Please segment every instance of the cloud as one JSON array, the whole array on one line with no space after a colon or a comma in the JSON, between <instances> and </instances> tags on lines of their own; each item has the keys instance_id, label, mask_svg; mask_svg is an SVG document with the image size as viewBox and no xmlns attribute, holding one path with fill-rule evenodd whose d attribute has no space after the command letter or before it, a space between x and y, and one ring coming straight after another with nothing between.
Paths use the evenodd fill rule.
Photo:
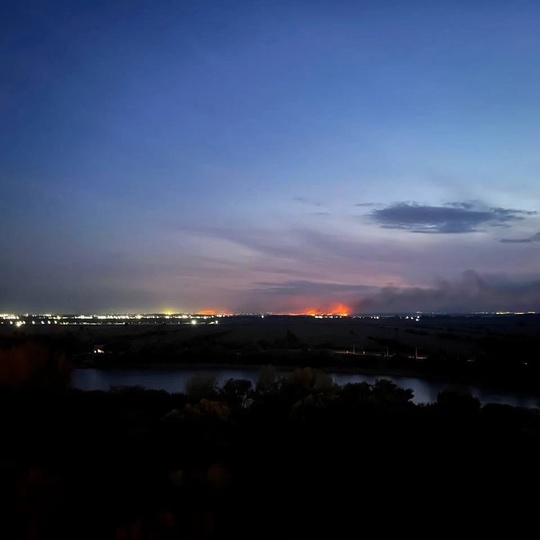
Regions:
<instances>
[{"instance_id":1,"label":"cloud","mask_svg":"<svg viewBox=\"0 0 540 540\"><path fill-rule=\"evenodd\" d=\"M377 294L362 298L354 307L359 312L413 312L417 311L426 312L444 312L449 313L491 311L540 311L540 279L513 281L502 278L489 278L483 277L473 270L466 270L458 280L451 281L440 279L434 286L426 288L413 287L409 288L386 287L381 289Z\"/></svg>"},{"instance_id":2,"label":"cloud","mask_svg":"<svg viewBox=\"0 0 540 540\"><path fill-rule=\"evenodd\" d=\"M158 251L152 247L151 257L144 251L136 262L136 268L146 265L132 283L146 283L161 299L164 294L178 298L177 306L187 306L191 309L222 306L234 312L304 312L308 308L324 311L339 303L349 305L357 301L360 311L364 297L377 304L369 310L387 311L386 302L377 293L380 289L403 293L418 285L420 291L435 289L432 276L440 274L456 275L464 269L473 268L482 276L495 270L518 281L538 279L538 265L535 249L517 249L512 245L501 244L491 238L479 238L475 235L446 235L436 242L418 242L418 235L392 235L388 238L369 227L351 227L349 222L333 223L333 227L318 226L300 227L281 222L270 225L255 223L218 225L210 222L203 225L167 225L171 237ZM454 307L465 311L482 310L475 296L469 308L464 295L462 303L425 301L423 309L427 311ZM417 296L410 298L405 294L397 299L404 311L415 311ZM125 283L125 272L120 271L108 279L108 283ZM102 268L91 271L96 275L103 276ZM461 288L455 297L460 300ZM528 244L531 248L540 244ZM394 303L388 309L394 311Z\"/></svg>"},{"instance_id":3,"label":"cloud","mask_svg":"<svg viewBox=\"0 0 540 540\"><path fill-rule=\"evenodd\" d=\"M445 206L462 209L469 210L473 208L474 208L475 204L474 202L448 202L450 203L445 203L444 207Z\"/></svg>"},{"instance_id":4,"label":"cloud","mask_svg":"<svg viewBox=\"0 0 540 540\"><path fill-rule=\"evenodd\" d=\"M308 199L301 197L295 197L293 201L301 205L307 206L311 206L322 207L322 203Z\"/></svg>"},{"instance_id":5,"label":"cloud","mask_svg":"<svg viewBox=\"0 0 540 540\"><path fill-rule=\"evenodd\" d=\"M352 206L359 207L374 207L383 206L379 203L369 202L365 202L361 203L357 203Z\"/></svg>"},{"instance_id":6,"label":"cloud","mask_svg":"<svg viewBox=\"0 0 540 540\"><path fill-rule=\"evenodd\" d=\"M282 283L272 283L260 282L256 284L260 292L271 295L282 296L314 294L319 295L339 294L356 295L374 290L374 287L366 285L343 284L327 282L316 282L304 280L290 281Z\"/></svg>"},{"instance_id":7,"label":"cloud","mask_svg":"<svg viewBox=\"0 0 540 540\"><path fill-rule=\"evenodd\" d=\"M383 208L374 210L369 214L370 218L383 228L404 230L417 233L447 234L454 233L468 233L482 231L481 227L490 226L509 227L512 222L524 220L526 216L536 215L536 212L498 207L487 208L480 203L466 202L454 202L439 206L422 205L416 202L400 202Z\"/></svg>"},{"instance_id":8,"label":"cloud","mask_svg":"<svg viewBox=\"0 0 540 540\"><path fill-rule=\"evenodd\" d=\"M305 228L261 229L252 228L216 227L207 226L197 228L197 234L228 242L249 250L267 261L269 257L276 262L292 261L305 273L307 268L313 271L326 269L334 275L349 275L361 269L364 276L379 277L383 274L387 279L386 270L380 266L387 263L396 268L403 266L403 260L410 262L412 255L407 246L397 241L389 241L382 243L369 235L365 236L337 233ZM227 253L231 251L229 247Z\"/></svg>"},{"instance_id":9,"label":"cloud","mask_svg":"<svg viewBox=\"0 0 540 540\"><path fill-rule=\"evenodd\" d=\"M540 242L540 233L537 233L531 237L526 238L512 239L501 239L500 242L505 243L531 243Z\"/></svg>"}]
</instances>

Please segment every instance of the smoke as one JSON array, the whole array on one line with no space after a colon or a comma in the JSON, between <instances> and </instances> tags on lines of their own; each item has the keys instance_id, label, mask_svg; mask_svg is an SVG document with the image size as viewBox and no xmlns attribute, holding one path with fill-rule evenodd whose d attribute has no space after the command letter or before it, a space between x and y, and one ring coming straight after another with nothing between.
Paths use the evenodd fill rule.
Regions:
<instances>
[{"instance_id":1,"label":"smoke","mask_svg":"<svg viewBox=\"0 0 540 540\"><path fill-rule=\"evenodd\" d=\"M380 313L391 312L442 312L519 311L540 311L540 279L526 282L520 282L482 278L478 273L472 270L466 270L455 282L439 278L431 288L409 288L387 287L383 288L376 294L362 298L355 306L355 311Z\"/></svg>"}]
</instances>

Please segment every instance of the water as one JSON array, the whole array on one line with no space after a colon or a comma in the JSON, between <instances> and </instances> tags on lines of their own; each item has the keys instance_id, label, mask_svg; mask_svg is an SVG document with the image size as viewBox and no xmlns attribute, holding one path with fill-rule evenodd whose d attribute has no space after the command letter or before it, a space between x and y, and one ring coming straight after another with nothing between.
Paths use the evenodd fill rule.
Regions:
<instances>
[{"instance_id":1,"label":"water","mask_svg":"<svg viewBox=\"0 0 540 540\"><path fill-rule=\"evenodd\" d=\"M220 386L230 379L246 379L255 384L259 378L260 368L256 367L246 367L244 368L220 368L216 369L194 368L189 368L173 370L169 369L122 370L76 369L73 374L73 385L77 388L83 390L97 390L108 391L114 386L141 386L149 389L162 390L172 393L184 392L188 381L194 377L201 376L215 376ZM500 393L473 385L451 384L438 381L431 381L413 377L367 375L350 373L329 373L337 384L342 385L349 383L366 382L372 384L378 379L388 379L403 388L409 388L414 391L414 403L431 403L436 401L438 393L445 389L453 389L469 393L480 400L481 404L496 403L529 408L540 408L540 397L510 392Z\"/></svg>"}]
</instances>

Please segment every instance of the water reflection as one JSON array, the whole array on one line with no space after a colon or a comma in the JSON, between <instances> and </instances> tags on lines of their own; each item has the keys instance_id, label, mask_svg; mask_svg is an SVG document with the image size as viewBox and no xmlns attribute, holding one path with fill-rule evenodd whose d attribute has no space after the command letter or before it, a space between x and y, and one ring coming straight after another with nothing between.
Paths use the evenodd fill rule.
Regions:
<instances>
[{"instance_id":1,"label":"water reflection","mask_svg":"<svg viewBox=\"0 0 540 540\"><path fill-rule=\"evenodd\" d=\"M149 389L162 390L173 393L178 392L184 392L188 381L194 377L203 375L215 376L219 385L223 384L231 378L236 379L248 379L254 384L258 381L260 368L242 368L158 370L117 370L75 369L73 375L73 383L76 388L83 390L101 390L106 391L115 386L141 386ZM413 377L381 376L345 373L329 373L337 384L342 385L349 383L365 382L372 384L378 379L384 378L394 382L400 387L413 389L414 395L413 402L418 403L428 403L435 402L440 391L448 388L467 392L479 399L482 404L489 403L497 403L530 408L540 408L540 398L535 396L513 393L498 393L494 391L471 385L462 385L450 384L438 381L430 381Z\"/></svg>"}]
</instances>

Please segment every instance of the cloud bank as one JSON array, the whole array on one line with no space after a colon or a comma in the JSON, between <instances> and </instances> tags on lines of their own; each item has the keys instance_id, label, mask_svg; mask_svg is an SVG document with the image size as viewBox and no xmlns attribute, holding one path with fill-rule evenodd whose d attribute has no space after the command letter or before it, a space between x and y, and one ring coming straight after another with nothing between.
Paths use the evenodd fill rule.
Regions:
<instances>
[{"instance_id":1,"label":"cloud bank","mask_svg":"<svg viewBox=\"0 0 540 540\"><path fill-rule=\"evenodd\" d=\"M368 216L382 228L404 230L416 233L448 234L453 233L469 233L481 231L485 227L510 227L511 223L525 219L525 217L534 215L538 212L497 207L486 208L481 203L461 202L454 202L439 206L424 205L414 202L399 202L392 205L373 210Z\"/></svg>"}]
</instances>

